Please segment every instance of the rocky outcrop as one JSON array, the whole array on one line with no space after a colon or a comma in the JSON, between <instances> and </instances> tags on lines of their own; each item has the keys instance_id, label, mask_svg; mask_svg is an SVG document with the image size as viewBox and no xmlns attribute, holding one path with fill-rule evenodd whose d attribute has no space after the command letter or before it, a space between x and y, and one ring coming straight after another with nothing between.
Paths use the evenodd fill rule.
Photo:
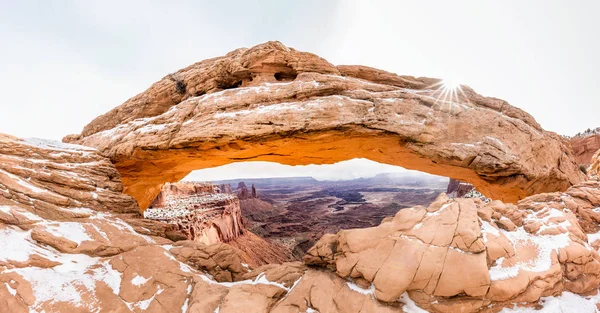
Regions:
<instances>
[{"instance_id":1,"label":"rocky outcrop","mask_svg":"<svg viewBox=\"0 0 600 313\"><path fill-rule=\"evenodd\" d=\"M600 182L592 180L572 187L563 193L540 194L523 200L516 205L496 201L486 204L476 199L449 199L443 195L427 208L420 206L403 210L377 227L342 231L335 235L324 236L305 258L306 265L300 262L254 266L252 254L225 244L207 245L194 241L173 242L161 236L153 236L153 230L169 228L166 224L134 217L134 213L120 213L120 205L129 203L136 210L132 198L118 192L122 187L112 164L92 150L52 142L28 141L2 135L2 173L0 200L0 312L22 313L31 312L175 312L266 313L312 312L331 313L398 312L425 310L432 312L497 312L506 307L543 305L563 298L577 301L577 312L595 313L597 298L578 295L596 295L600 281L599 233L593 233L600 217ZM250 236L244 245L260 249Z\"/></svg>"},{"instance_id":2,"label":"rocky outcrop","mask_svg":"<svg viewBox=\"0 0 600 313\"><path fill-rule=\"evenodd\" d=\"M521 201L518 206L495 201L486 204L476 199L462 199L450 200L444 195L427 208L419 207L402 210L394 217L373 228L340 231L337 235L326 235L306 254L306 264L332 269L341 277L351 279L372 292L378 300L393 304L406 293L421 307L430 312L495 312L514 303L532 303L544 296L558 295L565 291L581 294L596 293L600 282L600 258L596 250L590 246L599 244L597 234L587 236L581 227L575 210L584 211L591 215L595 210L589 207L599 205L600 187L596 182L594 188L588 184L572 187L566 194L556 195L568 199L562 203L540 203L544 194ZM575 205L569 201L569 193L588 203Z\"/></svg>"},{"instance_id":3,"label":"rocky outcrop","mask_svg":"<svg viewBox=\"0 0 600 313\"><path fill-rule=\"evenodd\" d=\"M68 218L77 216L75 209L85 207L100 211L138 212L139 209L134 199L122 193L122 186L119 174L109 160L98 153L95 149L39 139L27 139L23 140L0 133L0 195L6 199L32 207L35 213L45 218Z\"/></svg>"},{"instance_id":4,"label":"rocky outcrop","mask_svg":"<svg viewBox=\"0 0 600 313\"><path fill-rule=\"evenodd\" d=\"M240 182L238 185L238 191L236 191L237 195L240 200L244 200L248 199L257 198L256 190L254 184L251 185L250 191L244 182Z\"/></svg>"},{"instance_id":5,"label":"rocky outcrop","mask_svg":"<svg viewBox=\"0 0 600 313\"><path fill-rule=\"evenodd\" d=\"M94 147L111 159L121 174L126 193L134 197L142 209L147 208L165 182L179 181L193 170L218 166L238 161L271 161L289 165L312 164L328 164L352 158L364 158L470 182L487 197L513 202L536 193L564 190L584 179L584 174L580 172L567 142L554 133L544 131L530 115L502 100L480 96L466 85L454 90L445 87L442 80L398 75L362 66L334 66L317 56L289 48L277 42L270 42L248 49L238 49L222 57L202 61L169 75L125 103L91 122L80 135L67 136L64 141Z\"/></svg>"},{"instance_id":6,"label":"rocky outcrop","mask_svg":"<svg viewBox=\"0 0 600 313\"><path fill-rule=\"evenodd\" d=\"M185 182L171 183L166 183L162 186L161 190L157 196L150 205L151 208L162 208L166 207L166 203L168 198L175 197L188 196L197 194L210 193L221 193L221 188L214 185L214 184L203 182L193 182L183 181Z\"/></svg>"},{"instance_id":7,"label":"rocky outcrop","mask_svg":"<svg viewBox=\"0 0 600 313\"><path fill-rule=\"evenodd\" d=\"M221 184L219 187L220 191L223 193L231 193L233 192L230 184Z\"/></svg>"},{"instance_id":8,"label":"rocky outcrop","mask_svg":"<svg viewBox=\"0 0 600 313\"><path fill-rule=\"evenodd\" d=\"M573 137L570 139L573 152L577 162L582 165L589 166L591 163L592 157L600 148L600 127L594 131L596 132L585 133L581 135Z\"/></svg>"},{"instance_id":9,"label":"rocky outcrop","mask_svg":"<svg viewBox=\"0 0 600 313\"><path fill-rule=\"evenodd\" d=\"M468 183L459 181L451 178L449 181L448 187L446 193L449 197L463 197L469 193L470 191L474 189L473 185Z\"/></svg>"},{"instance_id":10,"label":"rocky outcrop","mask_svg":"<svg viewBox=\"0 0 600 313\"><path fill-rule=\"evenodd\" d=\"M215 184L207 183L182 182L174 184L165 184L153 205L158 205L147 209L144 213L145 218L159 221L175 225L177 229L185 235L187 239L203 243L207 245L231 241L244 233L239 199L234 194L221 193L219 188Z\"/></svg>"},{"instance_id":11,"label":"rocky outcrop","mask_svg":"<svg viewBox=\"0 0 600 313\"><path fill-rule=\"evenodd\" d=\"M600 150L596 152L592 158L592 163L590 167L592 174L597 176L600 175Z\"/></svg>"}]
</instances>

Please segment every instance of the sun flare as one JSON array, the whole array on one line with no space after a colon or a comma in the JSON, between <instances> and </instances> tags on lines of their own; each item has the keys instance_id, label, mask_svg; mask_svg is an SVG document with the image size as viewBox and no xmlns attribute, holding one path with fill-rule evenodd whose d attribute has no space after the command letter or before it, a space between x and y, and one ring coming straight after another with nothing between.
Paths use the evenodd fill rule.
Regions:
<instances>
[{"instance_id":1,"label":"sun flare","mask_svg":"<svg viewBox=\"0 0 600 313\"><path fill-rule=\"evenodd\" d=\"M442 81L442 85L443 89L448 90L455 90L459 88L460 88L461 85L459 81L452 79L445 79L443 80Z\"/></svg>"}]
</instances>

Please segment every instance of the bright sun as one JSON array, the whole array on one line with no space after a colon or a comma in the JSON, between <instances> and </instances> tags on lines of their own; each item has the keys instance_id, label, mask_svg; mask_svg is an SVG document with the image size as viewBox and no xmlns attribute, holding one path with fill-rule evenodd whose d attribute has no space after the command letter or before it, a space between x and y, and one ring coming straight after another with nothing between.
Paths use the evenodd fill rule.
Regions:
<instances>
[{"instance_id":1,"label":"bright sun","mask_svg":"<svg viewBox=\"0 0 600 313\"><path fill-rule=\"evenodd\" d=\"M459 81L452 79L444 79L442 82L442 87L446 90L455 90L461 87L459 86L461 85Z\"/></svg>"}]
</instances>

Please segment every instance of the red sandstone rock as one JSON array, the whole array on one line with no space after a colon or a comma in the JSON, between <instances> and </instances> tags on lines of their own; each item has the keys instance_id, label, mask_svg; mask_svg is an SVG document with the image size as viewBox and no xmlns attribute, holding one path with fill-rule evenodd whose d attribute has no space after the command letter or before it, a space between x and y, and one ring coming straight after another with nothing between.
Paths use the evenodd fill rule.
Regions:
<instances>
[{"instance_id":1,"label":"red sandstone rock","mask_svg":"<svg viewBox=\"0 0 600 313\"><path fill-rule=\"evenodd\" d=\"M469 192L474 189L474 186L468 183L462 182L451 178L449 181L448 187L446 192L448 196L453 197L463 197Z\"/></svg>"},{"instance_id":2,"label":"red sandstone rock","mask_svg":"<svg viewBox=\"0 0 600 313\"><path fill-rule=\"evenodd\" d=\"M600 188L594 179L561 193L538 194L513 205L495 201L486 204L476 199L449 200L443 195L428 208L418 207L403 210L377 227L342 231L336 235L325 235L306 257L306 262L319 268L308 268L300 263L271 264L254 268L252 254L221 244L210 246L185 240L174 244L164 238L151 235L167 228L164 224L143 219L136 213L118 213L120 203L131 203L131 198L117 192L122 187L113 173L115 168L94 152L48 142L43 145L31 145L12 137L2 136L3 162L0 202L0 312L139 312L215 312L226 313L249 312L316 312L327 313L402 312L404 305L414 310L417 305L431 312L495 312L515 304L536 306L540 297L559 295L563 290L578 294L592 294L598 290L600 266L597 250L599 233L587 234L583 230L592 231L600 202ZM242 246L261 247L249 238ZM56 165L59 153L68 164ZM593 304L592 300L579 297L580 301ZM109 186L98 190L90 186ZM592 168L598 168L597 158Z\"/></svg>"},{"instance_id":3,"label":"red sandstone rock","mask_svg":"<svg viewBox=\"0 0 600 313\"><path fill-rule=\"evenodd\" d=\"M592 157L600 148L600 127L598 129L575 136L570 139L571 144L576 161L580 164L587 166L591 164Z\"/></svg>"},{"instance_id":4,"label":"red sandstone rock","mask_svg":"<svg viewBox=\"0 0 600 313\"><path fill-rule=\"evenodd\" d=\"M157 197L153 202L153 206L144 212L144 217L172 224L189 239L209 245L219 243L233 241L245 232L242 221L239 200L234 194L221 193L219 188L215 185L210 183L180 182L182 183L165 184Z\"/></svg>"},{"instance_id":5,"label":"red sandstone rock","mask_svg":"<svg viewBox=\"0 0 600 313\"><path fill-rule=\"evenodd\" d=\"M142 209L146 209L164 182L179 181L193 170L218 166L242 160L261 160L293 165L308 164L328 164L357 157L361 157L470 182L487 197L513 202L532 194L562 190L582 181L585 177L578 168L567 142L557 135L543 130L529 114L499 99L480 96L467 86L461 86L461 91L450 97L438 79L403 76L361 66L334 66L314 55L289 48L277 42L270 42L248 49L238 49L224 56L200 62L171 74L123 104L91 122L80 135L69 135L63 140L95 147L114 162L122 177L126 193L136 198Z\"/></svg>"}]
</instances>

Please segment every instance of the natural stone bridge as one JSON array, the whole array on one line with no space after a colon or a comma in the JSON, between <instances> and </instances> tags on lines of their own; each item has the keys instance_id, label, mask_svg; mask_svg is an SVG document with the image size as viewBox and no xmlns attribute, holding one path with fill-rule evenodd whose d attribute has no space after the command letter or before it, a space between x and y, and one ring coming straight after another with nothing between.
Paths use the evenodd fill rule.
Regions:
<instances>
[{"instance_id":1,"label":"natural stone bridge","mask_svg":"<svg viewBox=\"0 0 600 313\"><path fill-rule=\"evenodd\" d=\"M483 97L468 87L449 89L438 79L403 76L361 66L334 66L315 55L294 50L276 42L269 42L249 49L238 49L224 56L199 62L172 74L155 83L147 90L90 123L80 135L68 135L64 141L98 148L101 153L111 158L122 177L126 192L138 200L141 208L145 209L158 193L163 183L178 181L194 170L213 167L240 161L269 161L292 165L327 164L355 158L363 158L470 182L488 197L512 203L531 194L563 190L584 179L567 144L555 133L544 131L530 115L500 99Z\"/></svg>"}]
</instances>

